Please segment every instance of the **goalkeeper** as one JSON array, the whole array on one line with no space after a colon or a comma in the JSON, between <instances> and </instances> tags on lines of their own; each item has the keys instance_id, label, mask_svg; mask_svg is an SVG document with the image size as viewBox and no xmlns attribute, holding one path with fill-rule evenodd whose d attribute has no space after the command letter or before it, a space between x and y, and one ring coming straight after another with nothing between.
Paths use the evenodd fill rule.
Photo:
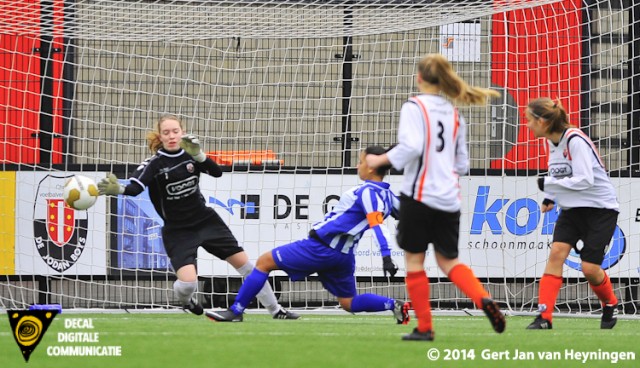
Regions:
<instances>
[{"instance_id":1,"label":"goalkeeper","mask_svg":"<svg viewBox=\"0 0 640 368\"><path fill-rule=\"evenodd\" d=\"M202 315L203 309L196 299L197 279L196 260L198 247L202 246L209 253L228 262L243 276L249 275L254 267L228 227L214 210L207 206L199 187L199 177L201 172L216 177L221 177L222 169L202 152L198 139L193 136L185 135L182 123L175 115L165 115L160 118L157 124L157 131L151 132L147 135L149 147L155 154L140 164L130 178L130 184L124 186L118 183L117 177L112 174L98 183L100 195L127 195L136 196L148 188L151 201L155 209L165 222L162 231L163 244L178 278L173 285L175 295L185 309L197 315ZM256 294L259 301L268 309L275 319L298 319L298 315L286 310L280 306L269 284L265 284Z\"/></svg>"},{"instance_id":2,"label":"goalkeeper","mask_svg":"<svg viewBox=\"0 0 640 368\"><path fill-rule=\"evenodd\" d=\"M275 248L259 257L255 268L242 285L234 304L226 311L208 311L204 313L211 319L222 322L241 322L246 306L266 283L269 272L278 269L284 270L293 281L300 280L313 273L317 273L322 284L330 293L336 296L342 308L353 313L391 310L398 324L406 324L409 319L409 304L397 300L374 294L356 295L354 252L364 232L371 229L380 248L383 261L383 272L394 277L398 269L392 260L388 242L388 230L382 226L383 220L392 214L397 216L398 200L389 188L389 184L381 181L390 167L382 167L375 170L367 166L364 160L365 154L383 155L385 149L375 145L361 153L358 168L358 176L366 182L343 193L338 204L325 216L324 220L313 225L308 238Z\"/></svg>"}]
</instances>

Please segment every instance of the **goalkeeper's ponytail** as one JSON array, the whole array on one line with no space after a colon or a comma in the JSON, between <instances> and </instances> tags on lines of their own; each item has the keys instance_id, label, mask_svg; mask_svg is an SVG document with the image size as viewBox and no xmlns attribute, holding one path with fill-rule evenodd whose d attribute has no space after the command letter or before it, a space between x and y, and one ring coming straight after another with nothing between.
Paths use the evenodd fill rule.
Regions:
<instances>
[{"instance_id":1,"label":"goalkeeper's ponytail","mask_svg":"<svg viewBox=\"0 0 640 368\"><path fill-rule=\"evenodd\" d=\"M154 131L151 131L147 133L146 137L148 144L149 149L153 152L156 153L162 146L162 142L160 141L160 137L159 133Z\"/></svg>"},{"instance_id":2,"label":"goalkeeper's ponytail","mask_svg":"<svg viewBox=\"0 0 640 368\"><path fill-rule=\"evenodd\" d=\"M163 145L160 139L160 135L161 127L162 123L167 120L173 120L178 121L182 130L185 130L182 122L177 116L169 114L161 116L158 120L156 126L156 130L148 132L146 136L149 148L152 152L156 153Z\"/></svg>"}]
</instances>

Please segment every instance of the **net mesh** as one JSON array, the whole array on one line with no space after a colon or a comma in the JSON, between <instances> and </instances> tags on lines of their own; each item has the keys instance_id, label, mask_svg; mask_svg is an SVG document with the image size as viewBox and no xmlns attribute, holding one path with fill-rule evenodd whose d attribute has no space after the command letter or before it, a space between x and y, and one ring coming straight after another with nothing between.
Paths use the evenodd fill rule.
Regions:
<instances>
[{"instance_id":1,"label":"net mesh","mask_svg":"<svg viewBox=\"0 0 640 368\"><path fill-rule=\"evenodd\" d=\"M78 234L87 236L77 260L40 251L56 239L34 223L45 223L44 201L61 197L60 180L76 172L98 180L113 171L123 179L150 154L144 139L162 113L176 114L186 123L188 131L199 136L206 150L220 160L235 153L236 165L228 166L221 180L205 179L204 197L223 217L253 260L273 247L301 238L343 191L358 183L355 168L360 150L374 144L388 146L395 143L400 106L415 93L415 65L425 54L438 52L448 56L460 76L473 85L494 88L502 93L489 107L460 109L467 121L472 173L461 181L464 196L460 256L486 284L494 297L512 311L533 312L537 298L537 280L543 272L553 218L541 215L534 206L540 199L533 177L547 168L543 144L527 131L522 115L528 99L543 96L558 98L569 111L571 121L585 131L596 144L617 188L621 206L618 236L610 243L608 271L627 314L637 314L638 268L636 213L640 200L633 190L640 162L640 144L636 135L640 112L636 85L638 78L640 11L631 1L568 0L554 1L112 1L22 1L0 1L4 22L0 26L0 98L3 139L0 143L2 202L0 234L0 305L6 308L44 302L60 302L66 307L119 308L176 307L171 285L174 277L162 246L159 221L144 198L101 199L90 211L74 213ZM199 299L211 306L227 306L241 282L234 268L203 253L199 254ZM358 291L375 292L406 299L402 278L384 279L372 239L366 236L357 259ZM314 277L295 284L276 272L271 280L282 303L308 307L337 305ZM598 312L599 305L577 268L567 264L558 307L573 312ZM470 306L470 301L445 279L430 255L427 265L435 307L447 308ZM392 174L388 179L396 189L402 177ZM402 255L398 250L393 256L402 267ZM522 227L536 230L522 234Z\"/></svg>"}]
</instances>

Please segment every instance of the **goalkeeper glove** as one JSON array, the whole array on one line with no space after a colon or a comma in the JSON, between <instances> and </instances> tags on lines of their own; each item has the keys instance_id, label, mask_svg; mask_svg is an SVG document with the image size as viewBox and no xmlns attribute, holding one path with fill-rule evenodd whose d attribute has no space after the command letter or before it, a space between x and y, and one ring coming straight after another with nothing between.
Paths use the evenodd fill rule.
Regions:
<instances>
[{"instance_id":1,"label":"goalkeeper glove","mask_svg":"<svg viewBox=\"0 0 640 368\"><path fill-rule=\"evenodd\" d=\"M112 173L106 178L104 178L97 184L99 193L101 195L116 195L123 194L125 190L125 187L119 183L117 177Z\"/></svg>"},{"instance_id":2,"label":"goalkeeper glove","mask_svg":"<svg viewBox=\"0 0 640 368\"><path fill-rule=\"evenodd\" d=\"M394 263L391 257L392 256L383 256L383 272L386 277L388 273L392 278L396 274L398 270L398 266Z\"/></svg>"},{"instance_id":3,"label":"goalkeeper glove","mask_svg":"<svg viewBox=\"0 0 640 368\"><path fill-rule=\"evenodd\" d=\"M186 152L190 155L198 162L205 162L206 156L200 147L200 143L197 137L193 135L186 135L182 137L180 143L180 147Z\"/></svg>"}]
</instances>

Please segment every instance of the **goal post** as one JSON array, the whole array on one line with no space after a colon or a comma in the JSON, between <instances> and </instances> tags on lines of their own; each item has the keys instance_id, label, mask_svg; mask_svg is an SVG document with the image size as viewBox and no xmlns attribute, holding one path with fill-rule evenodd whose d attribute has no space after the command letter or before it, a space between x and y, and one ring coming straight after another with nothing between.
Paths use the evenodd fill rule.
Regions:
<instances>
[{"instance_id":1,"label":"goal post","mask_svg":"<svg viewBox=\"0 0 640 368\"><path fill-rule=\"evenodd\" d=\"M14 308L36 303L62 303L64 308L176 308L172 291L173 273L162 244L161 222L145 193L137 197L101 198L89 211L74 211L61 205L63 179L76 172L97 180L112 172L124 179L150 154L144 139L162 113L178 115L211 156L225 165L222 178L201 177L204 198L225 220L252 260L277 246L306 236L312 223L320 220L344 191L359 183L355 169L360 151L370 145L395 144L401 104L415 93L416 63L427 53L443 53L468 83L498 90L502 95L488 106L460 108L468 123L468 141L472 170L460 180L463 198L459 257L479 276L502 306L513 312L535 312L538 279L543 273L557 212L541 214L535 176L546 171L544 144L528 131L522 115L529 99L544 96L559 99L569 112L571 122L589 135L597 146L618 193L622 210L604 263L627 315L638 315L639 243L640 107L640 6L631 1L579 0L414 0L295 0L285 1L55 0L41 1L0 1L4 22L0 26L0 106L2 110L0 150L0 240L0 308ZM370 235L361 242L357 254L358 290L405 299L403 254L393 243L393 258L402 267L398 278L384 279L379 253ZM199 299L212 307L225 306L233 297L242 281L234 268L202 251L199 255ZM572 253L564 266L565 283L558 297L559 310L582 313L599 312L599 304L579 270L578 256ZM283 304L308 308L336 306L336 302L314 277L293 284L279 271L270 278ZM472 305L439 271L430 252L427 263L435 308L464 308ZM75 234L68 239L46 229L48 205L69 216ZM401 174L386 177L395 191L400 188ZM386 224L395 235L395 222Z\"/></svg>"}]
</instances>

